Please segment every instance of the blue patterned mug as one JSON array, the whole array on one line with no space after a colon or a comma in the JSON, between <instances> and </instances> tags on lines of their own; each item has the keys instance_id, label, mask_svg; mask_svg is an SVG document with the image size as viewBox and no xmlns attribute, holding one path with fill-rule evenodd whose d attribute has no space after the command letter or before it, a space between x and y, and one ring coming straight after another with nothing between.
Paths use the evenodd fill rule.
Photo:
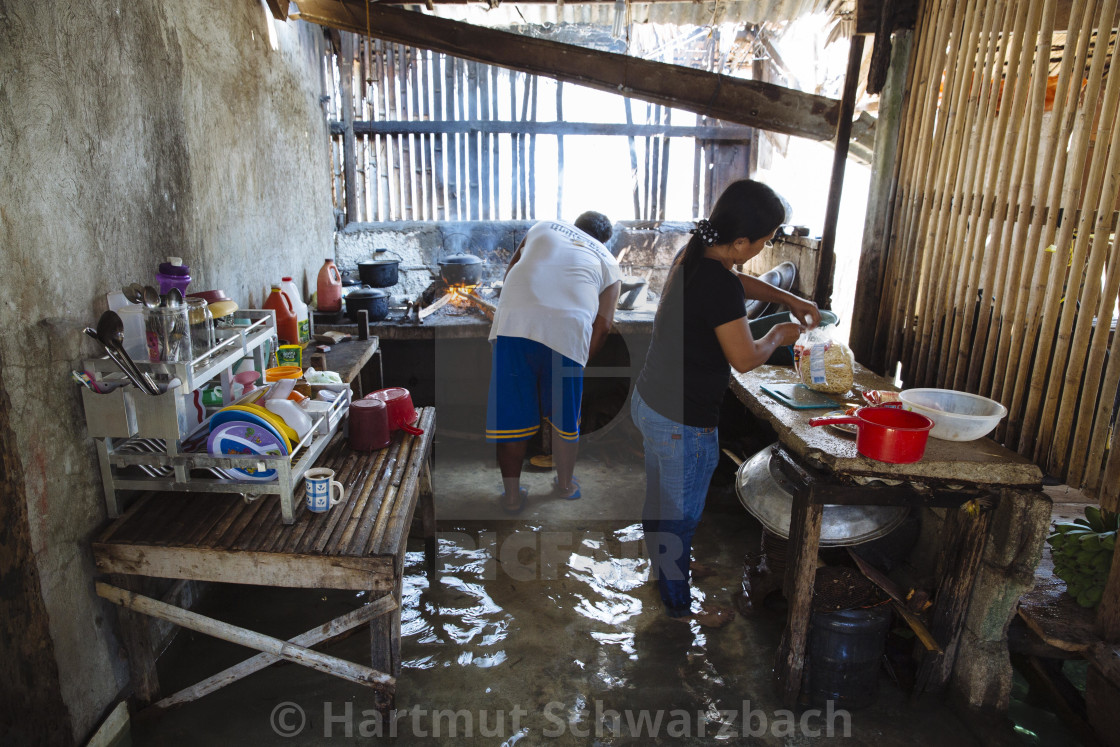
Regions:
<instances>
[{"instance_id":1,"label":"blue patterned mug","mask_svg":"<svg viewBox=\"0 0 1120 747\"><path fill-rule=\"evenodd\" d=\"M325 512L343 500L345 496L345 490L341 483L333 479L335 474L333 470L322 468L309 469L305 474L305 494L307 507L310 511L318 513ZM337 490L337 496L332 496L335 487Z\"/></svg>"}]
</instances>

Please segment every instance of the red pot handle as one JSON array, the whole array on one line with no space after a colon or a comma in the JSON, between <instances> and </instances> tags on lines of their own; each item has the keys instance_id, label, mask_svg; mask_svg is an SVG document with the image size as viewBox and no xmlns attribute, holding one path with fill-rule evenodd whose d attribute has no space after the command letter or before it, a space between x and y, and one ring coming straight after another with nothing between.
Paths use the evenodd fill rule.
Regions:
<instances>
[{"instance_id":1,"label":"red pot handle","mask_svg":"<svg viewBox=\"0 0 1120 747\"><path fill-rule=\"evenodd\" d=\"M411 425L405 424L400 425L400 429L412 435L423 435L424 431L421 429Z\"/></svg>"},{"instance_id":2,"label":"red pot handle","mask_svg":"<svg viewBox=\"0 0 1120 747\"><path fill-rule=\"evenodd\" d=\"M808 422L809 426L814 426L841 424L851 424L858 425L865 422L859 418L854 416L843 415L845 416L826 416L811 418Z\"/></svg>"}]
</instances>

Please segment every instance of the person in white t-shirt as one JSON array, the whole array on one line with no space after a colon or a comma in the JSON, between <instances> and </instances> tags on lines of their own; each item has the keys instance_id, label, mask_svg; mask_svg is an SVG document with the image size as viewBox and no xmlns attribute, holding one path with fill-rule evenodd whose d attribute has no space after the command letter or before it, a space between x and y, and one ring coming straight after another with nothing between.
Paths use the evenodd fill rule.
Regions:
<instances>
[{"instance_id":1,"label":"person in white t-shirt","mask_svg":"<svg viewBox=\"0 0 1120 747\"><path fill-rule=\"evenodd\" d=\"M613 233L609 218L595 211L582 214L573 225L559 221L542 221L531 227L510 262L489 336L493 348L486 431L487 440L495 443L503 484L500 506L511 515L523 510L528 492L519 482L528 440L541 428L542 419L554 429L553 452L557 472L555 490L567 500L581 497L580 487L573 475L578 446L583 370L589 358L602 346L612 325L622 279L617 261L605 245Z\"/></svg>"}]
</instances>

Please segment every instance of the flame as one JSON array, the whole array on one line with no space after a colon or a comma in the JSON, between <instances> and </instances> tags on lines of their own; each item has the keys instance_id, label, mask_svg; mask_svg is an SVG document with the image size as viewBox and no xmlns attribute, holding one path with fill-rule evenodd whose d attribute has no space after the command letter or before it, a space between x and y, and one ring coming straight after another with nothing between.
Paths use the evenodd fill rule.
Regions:
<instances>
[{"instance_id":1,"label":"flame","mask_svg":"<svg viewBox=\"0 0 1120 747\"><path fill-rule=\"evenodd\" d=\"M456 284L448 286L448 291L452 296L451 303L458 306L469 305L470 303L467 298L479 285Z\"/></svg>"}]
</instances>

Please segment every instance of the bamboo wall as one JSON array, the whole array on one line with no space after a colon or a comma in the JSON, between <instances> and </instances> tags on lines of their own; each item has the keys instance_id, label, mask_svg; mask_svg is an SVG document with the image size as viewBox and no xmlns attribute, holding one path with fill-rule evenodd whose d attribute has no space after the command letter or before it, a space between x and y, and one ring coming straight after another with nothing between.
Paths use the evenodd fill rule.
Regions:
<instances>
[{"instance_id":1,"label":"bamboo wall","mask_svg":"<svg viewBox=\"0 0 1120 747\"><path fill-rule=\"evenodd\" d=\"M563 187L565 148L588 147L570 134L614 134L620 150L628 151L635 220L691 219L707 213L713 197L730 179L746 175L750 139L711 141L663 134L621 135L618 127L671 129L672 109L624 98L625 124L579 122L590 113L565 111L563 83L556 83L554 101L541 96L538 76L343 32L323 64L325 101L332 124L332 184L335 204L348 222L410 220L522 220L565 215ZM666 215L670 144L692 149L693 215ZM540 169L553 169L558 193L541 196L545 203L538 205L537 176ZM703 50L711 66L724 63L718 52L718 34L712 34ZM557 159L537 156L538 137L555 138ZM720 122L688 115L697 130L721 126ZM546 124L550 134L534 134ZM353 133L351 143L345 131L347 125ZM376 131L362 132L368 122Z\"/></svg>"},{"instance_id":2,"label":"bamboo wall","mask_svg":"<svg viewBox=\"0 0 1120 747\"><path fill-rule=\"evenodd\" d=\"M1002 402L1010 410L995 436L1057 477L1099 496L1105 506L1120 507L1120 449L1111 449L1120 374L1120 350L1113 351L1113 326L1120 281L1114 230L1120 186L1120 75L1109 74L1118 0L1073 0L1068 29L1054 29L1056 0L1018 0L978 3L965 0L922 0L902 124L894 212L873 360L890 368L898 360L906 387L930 386L974 391Z\"/></svg>"}]
</instances>

